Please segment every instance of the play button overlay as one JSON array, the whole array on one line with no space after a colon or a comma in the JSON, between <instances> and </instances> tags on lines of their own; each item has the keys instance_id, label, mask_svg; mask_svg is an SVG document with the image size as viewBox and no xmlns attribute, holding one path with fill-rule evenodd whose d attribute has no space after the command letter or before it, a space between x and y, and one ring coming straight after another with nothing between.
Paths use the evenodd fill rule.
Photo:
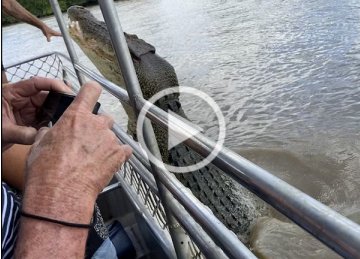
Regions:
<instances>
[{"instance_id":1,"label":"play button overlay","mask_svg":"<svg viewBox=\"0 0 360 259\"><path fill-rule=\"evenodd\" d=\"M191 127L187 127L186 131L183 132L183 134L179 134L176 130L173 130L176 128L176 124L174 120L168 119L169 123L168 132L168 150L169 150L180 144L188 139L193 137L194 136L204 132L204 130L200 127L194 124L182 117L170 110L168 110L169 115L167 116L169 117L173 116L177 119L190 126Z\"/></svg>"},{"instance_id":2,"label":"play button overlay","mask_svg":"<svg viewBox=\"0 0 360 259\"><path fill-rule=\"evenodd\" d=\"M195 171L209 164L217 155L222 148L225 138L225 120L220 108L212 98L205 93L192 87L180 86L182 87L174 87L165 89L157 93L149 99L140 112L137 121L137 137L140 144L147 154L151 162L160 167L166 166L166 169L174 173L185 173ZM219 127L219 131L217 141L213 149L210 154L198 163L185 166L175 166L164 163L154 155L151 153L146 144L143 135L143 127L146 114L152 105L161 98L174 93L179 94L186 93L201 99L210 106L217 119ZM176 148L176 146L197 135L204 133L204 130L200 127L168 109L168 137L167 135L168 143L168 150Z\"/></svg>"}]
</instances>

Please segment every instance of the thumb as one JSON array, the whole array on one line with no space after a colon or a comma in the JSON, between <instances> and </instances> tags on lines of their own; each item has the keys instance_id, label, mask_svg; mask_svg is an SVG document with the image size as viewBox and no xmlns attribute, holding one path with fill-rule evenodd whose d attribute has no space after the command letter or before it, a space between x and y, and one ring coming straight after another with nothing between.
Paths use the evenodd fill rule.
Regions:
<instances>
[{"instance_id":1,"label":"thumb","mask_svg":"<svg viewBox=\"0 0 360 259\"><path fill-rule=\"evenodd\" d=\"M29 145L33 143L34 142L37 131L35 128L31 127L13 125L7 130L7 134L6 142L11 143L21 144L25 144Z\"/></svg>"}]
</instances>

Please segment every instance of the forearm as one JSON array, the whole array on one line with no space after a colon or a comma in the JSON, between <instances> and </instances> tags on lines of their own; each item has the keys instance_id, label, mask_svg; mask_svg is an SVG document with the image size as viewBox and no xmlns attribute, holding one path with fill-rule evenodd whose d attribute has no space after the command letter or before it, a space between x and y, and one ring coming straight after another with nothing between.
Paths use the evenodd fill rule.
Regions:
<instances>
[{"instance_id":1,"label":"forearm","mask_svg":"<svg viewBox=\"0 0 360 259\"><path fill-rule=\"evenodd\" d=\"M47 221L21 217L20 229L17 244L15 258L84 258L85 246L88 233L88 229L73 227L69 227ZM53 188L53 189L26 187L23 202L22 211L40 216L67 222L83 224L89 224L93 213L94 203L95 199L86 197L81 199L70 190L66 190L63 188Z\"/></svg>"},{"instance_id":2,"label":"forearm","mask_svg":"<svg viewBox=\"0 0 360 259\"><path fill-rule=\"evenodd\" d=\"M2 4L3 10L5 13L12 16L18 20L32 25L42 30L45 24L42 21L32 14L16 1L14 0L3 0Z\"/></svg>"},{"instance_id":3,"label":"forearm","mask_svg":"<svg viewBox=\"0 0 360 259\"><path fill-rule=\"evenodd\" d=\"M22 218L18 237L17 246L15 250L15 258L84 258L85 245L87 237L88 230L84 229L79 229L58 225L53 223L26 218Z\"/></svg>"},{"instance_id":4,"label":"forearm","mask_svg":"<svg viewBox=\"0 0 360 259\"><path fill-rule=\"evenodd\" d=\"M1 157L2 163L2 180L12 187L14 187L22 192L24 185L26 160L30 150L31 146L29 145L21 145L15 144L7 150L2 153L2 159Z\"/></svg>"}]
</instances>

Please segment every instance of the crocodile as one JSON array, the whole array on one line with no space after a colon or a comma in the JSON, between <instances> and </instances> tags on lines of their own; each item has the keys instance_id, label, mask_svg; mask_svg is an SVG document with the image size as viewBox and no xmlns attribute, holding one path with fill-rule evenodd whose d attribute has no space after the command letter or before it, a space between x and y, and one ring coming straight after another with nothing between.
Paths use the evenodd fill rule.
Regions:
<instances>
[{"instance_id":1,"label":"crocodile","mask_svg":"<svg viewBox=\"0 0 360 259\"><path fill-rule=\"evenodd\" d=\"M264 212L265 204L243 187L236 183L222 171L210 163L201 169L187 173L175 175L202 203L209 207L217 218L237 235L242 241L247 243L251 224ZM108 31L105 23L96 19L90 11L80 6L72 6L67 11L70 21L69 32L72 38L89 58L104 77L118 85L123 86L124 82L112 45ZM144 98L148 99L161 90L179 85L176 73L172 65L156 53L155 47L134 35L124 33ZM177 166L191 165L203 160L200 155L182 143L168 150L166 129L154 125L154 130L164 162ZM154 104L165 111L169 110L185 118L187 118L181 106L178 94L171 94L160 99ZM124 105L125 110L128 116L128 132L136 139L136 117L131 108Z\"/></svg>"}]
</instances>

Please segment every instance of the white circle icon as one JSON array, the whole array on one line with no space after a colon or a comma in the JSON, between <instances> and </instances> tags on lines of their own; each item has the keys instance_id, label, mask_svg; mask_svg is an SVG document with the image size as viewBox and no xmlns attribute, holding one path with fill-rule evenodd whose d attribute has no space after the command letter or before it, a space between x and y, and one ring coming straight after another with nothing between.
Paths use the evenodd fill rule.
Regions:
<instances>
[{"instance_id":1,"label":"white circle icon","mask_svg":"<svg viewBox=\"0 0 360 259\"><path fill-rule=\"evenodd\" d=\"M195 171L209 164L219 153L224 143L226 127L225 120L220 108L210 96L201 91L191 87L180 86L165 89L157 93L148 100L140 111L137 121L137 138L143 148L146 152L151 162L155 164L156 166L161 167L165 166L168 171L175 173L185 173ZM213 110L217 118L219 125L219 134L218 139L213 149L209 155L199 162L195 164L186 166L175 166L165 163L150 152L146 145L143 135L143 127L146 114L152 105L161 98L170 94L174 94L175 93L187 93L198 97L205 101ZM201 128L195 125L171 111L169 109L168 118L168 150L169 150L188 139L193 137L202 132Z\"/></svg>"}]
</instances>

